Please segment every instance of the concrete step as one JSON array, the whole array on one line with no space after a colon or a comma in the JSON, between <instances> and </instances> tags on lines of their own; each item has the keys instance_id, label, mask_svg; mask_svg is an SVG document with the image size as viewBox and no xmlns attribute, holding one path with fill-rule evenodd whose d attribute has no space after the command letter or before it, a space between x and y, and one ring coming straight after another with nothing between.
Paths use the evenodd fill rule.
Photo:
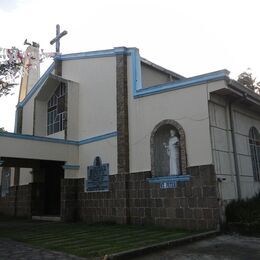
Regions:
<instances>
[{"instance_id":1,"label":"concrete step","mask_svg":"<svg viewBox=\"0 0 260 260\"><path fill-rule=\"evenodd\" d=\"M32 216L32 220L35 220L48 221L58 222L61 221L61 217L59 216Z\"/></svg>"}]
</instances>

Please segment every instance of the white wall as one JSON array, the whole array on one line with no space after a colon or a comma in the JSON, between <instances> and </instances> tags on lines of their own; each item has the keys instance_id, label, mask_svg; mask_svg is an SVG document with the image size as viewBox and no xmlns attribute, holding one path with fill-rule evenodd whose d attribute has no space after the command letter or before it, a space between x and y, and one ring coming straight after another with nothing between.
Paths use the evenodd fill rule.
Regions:
<instances>
[{"instance_id":1,"label":"white wall","mask_svg":"<svg viewBox=\"0 0 260 260\"><path fill-rule=\"evenodd\" d=\"M25 105L23 108L22 125L22 134L27 134L32 135L33 133L33 126L34 108L34 98L31 98Z\"/></svg>"},{"instance_id":2,"label":"white wall","mask_svg":"<svg viewBox=\"0 0 260 260\"><path fill-rule=\"evenodd\" d=\"M24 106L23 108L22 121L22 134L27 134L32 135L33 133L34 115L34 100L35 98L38 94L40 90L39 88L32 96ZM40 132L41 134L41 131Z\"/></svg>"},{"instance_id":3,"label":"white wall","mask_svg":"<svg viewBox=\"0 0 260 260\"><path fill-rule=\"evenodd\" d=\"M129 102L129 131L130 153L130 172L137 172L151 170L150 145L150 135L155 126L161 121L165 119L171 119L177 121L184 129L186 137L186 142L188 166L192 166L210 164L212 163L211 145L209 127L208 102L208 98L207 85L205 84L181 89L154 95L148 96L141 98L134 99L132 95L131 68L130 63L132 58L128 58L128 62ZM214 82L209 84L214 84Z\"/></svg>"},{"instance_id":4,"label":"white wall","mask_svg":"<svg viewBox=\"0 0 260 260\"><path fill-rule=\"evenodd\" d=\"M65 61L63 63L63 77L70 80L78 82L79 86L78 95L75 91L73 95L73 100L69 98L68 105L69 107L73 103L78 105L78 118L76 118L75 107L74 108L74 113L68 113L68 126L71 129L75 129L75 124L78 124L78 140L84 140L89 138L116 131L117 130L116 91L116 57L109 57L107 58L100 58ZM74 177L81 178L86 176L87 166L93 165L94 158L97 156L101 157L103 163L109 163L111 175L117 173L117 144L116 137L91 143L79 146L79 163L80 167L79 171L66 170L65 177L70 178ZM75 139L76 137L72 130L68 135L68 139Z\"/></svg>"},{"instance_id":5,"label":"white wall","mask_svg":"<svg viewBox=\"0 0 260 260\"><path fill-rule=\"evenodd\" d=\"M79 140L79 135L78 137L79 129L79 84L74 82L69 81L68 84L67 106L67 139L70 140Z\"/></svg>"},{"instance_id":6,"label":"white wall","mask_svg":"<svg viewBox=\"0 0 260 260\"><path fill-rule=\"evenodd\" d=\"M116 57L107 57L105 58L99 58L64 61L63 64L63 69L62 73L65 78L80 83L79 93L79 140L81 140L94 136L116 131Z\"/></svg>"},{"instance_id":7,"label":"white wall","mask_svg":"<svg viewBox=\"0 0 260 260\"><path fill-rule=\"evenodd\" d=\"M20 168L20 174L19 185L26 185L32 182L33 180L33 175L31 174L32 170L33 169L27 168Z\"/></svg>"},{"instance_id":8,"label":"white wall","mask_svg":"<svg viewBox=\"0 0 260 260\"><path fill-rule=\"evenodd\" d=\"M118 138L114 137L112 138L95 142L83 145L80 145L79 150L79 163L80 167L79 176L77 177L81 178L85 177L85 176L87 172L87 166L92 166L95 158L96 156L100 156L102 163L109 163L109 171L110 175L118 173L117 172L117 139Z\"/></svg>"}]
</instances>

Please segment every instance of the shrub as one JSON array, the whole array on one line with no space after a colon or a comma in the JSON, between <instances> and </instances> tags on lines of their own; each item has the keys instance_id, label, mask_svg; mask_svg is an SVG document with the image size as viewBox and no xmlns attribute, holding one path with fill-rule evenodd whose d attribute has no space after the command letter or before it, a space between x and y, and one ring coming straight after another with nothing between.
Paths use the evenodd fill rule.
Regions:
<instances>
[{"instance_id":1,"label":"shrub","mask_svg":"<svg viewBox=\"0 0 260 260\"><path fill-rule=\"evenodd\" d=\"M253 197L249 199L243 199L236 201L234 200L226 206L226 217L227 223L239 223L250 224L260 224L260 192Z\"/></svg>"}]
</instances>

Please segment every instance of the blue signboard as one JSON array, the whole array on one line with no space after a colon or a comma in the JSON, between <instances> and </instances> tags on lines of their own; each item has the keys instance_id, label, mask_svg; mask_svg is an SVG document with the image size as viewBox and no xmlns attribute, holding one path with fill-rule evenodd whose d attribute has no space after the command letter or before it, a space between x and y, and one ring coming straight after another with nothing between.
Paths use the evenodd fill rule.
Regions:
<instances>
[{"instance_id":1,"label":"blue signboard","mask_svg":"<svg viewBox=\"0 0 260 260\"><path fill-rule=\"evenodd\" d=\"M93 166L88 166L87 169L87 177L85 181L85 191L89 192L102 191L108 191L109 189L109 164L102 164L101 158L100 157L96 157L94 161Z\"/></svg>"},{"instance_id":2,"label":"blue signboard","mask_svg":"<svg viewBox=\"0 0 260 260\"><path fill-rule=\"evenodd\" d=\"M161 189L173 189L177 187L177 183L180 182L185 182L190 181L191 176L189 175L171 175L167 176L157 176L150 178L147 179L147 181L151 184L159 184Z\"/></svg>"}]
</instances>

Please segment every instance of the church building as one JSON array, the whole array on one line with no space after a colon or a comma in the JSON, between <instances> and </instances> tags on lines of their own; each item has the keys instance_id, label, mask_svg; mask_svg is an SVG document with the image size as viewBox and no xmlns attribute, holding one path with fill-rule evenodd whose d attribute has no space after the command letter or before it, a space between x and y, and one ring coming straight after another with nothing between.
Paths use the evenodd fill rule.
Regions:
<instances>
[{"instance_id":1,"label":"church building","mask_svg":"<svg viewBox=\"0 0 260 260\"><path fill-rule=\"evenodd\" d=\"M61 55L56 56L55 61L36 82L32 79L39 71L29 72L22 81L16 115L16 126L15 133L0 133L0 188L0 214L38 219L53 219L65 221L108 222L127 224L151 224L190 229L215 229L224 219L224 207L230 200L251 197L260 191L260 96L231 79L227 70L216 71L188 78L159 66L141 57L137 48L118 47L113 49Z\"/></svg>"}]
</instances>

